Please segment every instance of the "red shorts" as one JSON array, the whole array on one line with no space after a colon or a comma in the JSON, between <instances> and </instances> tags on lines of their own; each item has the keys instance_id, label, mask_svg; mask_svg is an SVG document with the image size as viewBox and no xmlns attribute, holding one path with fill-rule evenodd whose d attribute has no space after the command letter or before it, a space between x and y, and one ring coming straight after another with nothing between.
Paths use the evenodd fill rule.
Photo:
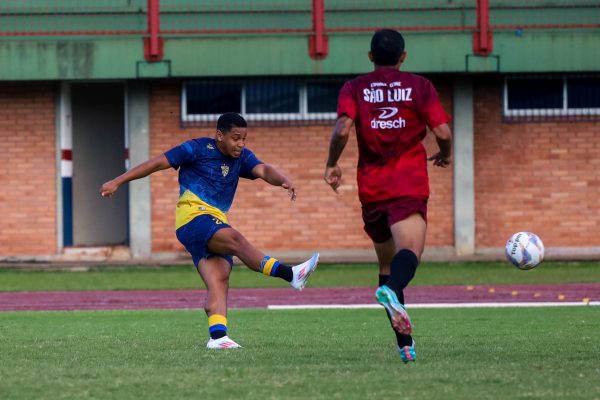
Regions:
<instances>
[{"instance_id":1,"label":"red shorts","mask_svg":"<svg viewBox=\"0 0 600 400\"><path fill-rule=\"evenodd\" d=\"M362 209L362 213L364 224L364 230L375 243L384 243L392 237L390 226L409 217L411 214L420 213L427 223L427 199L411 197L401 197L378 202L363 204Z\"/></svg>"}]
</instances>

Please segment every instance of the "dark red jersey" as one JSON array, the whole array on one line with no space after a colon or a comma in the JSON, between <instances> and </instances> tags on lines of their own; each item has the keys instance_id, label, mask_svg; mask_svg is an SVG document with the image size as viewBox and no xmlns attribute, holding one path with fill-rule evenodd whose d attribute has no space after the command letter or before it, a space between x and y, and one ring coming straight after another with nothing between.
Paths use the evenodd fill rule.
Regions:
<instances>
[{"instance_id":1,"label":"dark red jersey","mask_svg":"<svg viewBox=\"0 0 600 400\"><path fill-rule=\"evenodd\" d=\"M429 194L426 153L422 141L426 134L426 126L433 128L449 121L449 117L442 108L436 91L431 82L424 77L390 68L381 68L347 82L340 91L337 110L338 116L346 115L355 121L359 151L358 171L357 176L360 201L364 204L405 196L424 198L428 198Z\"/></svg>"}]
</instances>

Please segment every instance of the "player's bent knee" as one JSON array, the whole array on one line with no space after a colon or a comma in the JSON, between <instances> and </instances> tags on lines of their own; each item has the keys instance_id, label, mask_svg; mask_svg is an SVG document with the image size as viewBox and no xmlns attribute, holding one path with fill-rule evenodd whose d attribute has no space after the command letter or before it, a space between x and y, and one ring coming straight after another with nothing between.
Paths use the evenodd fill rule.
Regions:
<instances>
[{"instance_id":1,"label":"player's bent knee","mask_svg":"<svg viewBox=\"0 0 600 400\"><path fill-rule=\"evenodd\" d=\"M220 253L227 251L233 250L238 247L243 246L247 241L243 235L235 229L231 228L226 228L218 231L211 239L208 243L210 249L211 245L219 248Z\"/></svg>"},{"instance_id":2,"label":"player's bent knee","mask_svg":"<svg viewBox=\"0 0 600 400\"><path fill-rule=\"evenodd\" d=\"M246 238L242 234L235 230L231 235L229 239L228 246L232 254L237 255L245 250L250 244Z\"/></svg>"},{"instance_id":3,"label":"player's bent knee","mask_svg":"<svg viewBox=\"0 0 600 400\"><path fill-rule=\"evenodd\" d=\"M423 250L422 246L410 243L408 243L403 246L398 251L394 256L395 258L400 253L403 251L408 251L412 253L416 258L419 263L420 261Z\"/></svg>"}]
</instances>

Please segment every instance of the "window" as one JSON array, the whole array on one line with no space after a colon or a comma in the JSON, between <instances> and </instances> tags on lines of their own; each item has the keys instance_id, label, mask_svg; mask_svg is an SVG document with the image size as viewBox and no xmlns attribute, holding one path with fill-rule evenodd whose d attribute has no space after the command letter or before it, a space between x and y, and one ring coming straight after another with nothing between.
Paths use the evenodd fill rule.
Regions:
<instances>
[{"instance_id":1,"label":"window","mask_svg":"<svg viewBox=\"0 0 600 400\"><path fill-rule=\"evenodd\" d=\"M338 96L344 82L339 82L316 81L307 83L307 88L306 86L308 110L309 113L328 112L336 112Z\"/></svg>"},{"instance_id":2,"label":"window","mask_svg":"<svg viewBox=\"0 0 600 400\"><path fill-rule=\"evenodd\" d=\"M505 79L504 90L504 116L517 119L532 117L592 116L600 115L600 77L588 76L551 76L549 77L509 77Z\"/></svg>"},{"instance_id":3,"label":"window","mask_svg":"<svg viewBox=\"0 0 600 400\"><path fill-rule=\"evenodd\" d=\"M300 89L297 82L283 81L268 81L264 82L259 82L249 83L245 85L245 114L296 114L300 113Z\"/></svg>"},{"instance_id":4,"label":"window","mask_svg":"<svg viewBox=\"0 0 600 400\"><path fill-rule=\"evenodd\" d=\"M182 91L182 113L181 118L184 125L204 125L216 121L220 115L226 112L240 112L248 121L258 121L272 124L293 122L298 124L307 123L330 122L336 118L337 99L340 90L347 78L313 78L303 79L297 78L283 79L215 80L190 81L184 83Z\"/></svg>"},{"instance_id":5,"label":"window","mask_svg":"<svg viewBox=\"0 0 600 400\"><path fill-rule=\"evenodd\" d=\"M600 77L595 78L573 78L567 80L567 105L569 109L583 109L587 108L596 109L600 109Z\"/></svg>"},{"instance_id":6,"label":"window","mask_svg":"<svg viewBox=\"0 0 600 400\"><path fill-rule=\"evenodd\" d=\"M241 84L233 83L218 83L206 82L201 84L195 83L186 84L187 99L186 106L188 114L221 114L225 112L241 112L241 98L242 88Z\"/></svg>"},{"instance_id":7,"label":"window","mask_svg":"<svg viewBox=\"0 0 600 400\"><path fill-rule=\"evenodd\" d=\"M507 83L508 108L511 110L525 110L548 109L561 109L563 106L563 79L535 79L531 80L519 79L509 79Z\"/></svg>"}]
</instances>

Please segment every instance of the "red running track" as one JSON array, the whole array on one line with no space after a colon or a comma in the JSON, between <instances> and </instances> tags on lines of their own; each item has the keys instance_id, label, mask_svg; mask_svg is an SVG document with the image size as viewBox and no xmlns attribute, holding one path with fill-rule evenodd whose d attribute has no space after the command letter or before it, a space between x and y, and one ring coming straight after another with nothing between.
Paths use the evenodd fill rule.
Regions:
<instances>
[{"instance_id":1,"label":"red running track","mask_svg":"<svg viewBox=\"0 0 600 400\"><path fill-rule=\"evenodd\" d=\"M206 291L200 290L167 290L149 291L145 290L125 291L34 292L0 292L0 311L69 310L129 310L152 309L202 309ZM408 307L418 304L447 303L494 303L519 302L600 302L600 283L585 284L535 285L435 286L417 286L406 288L405 295ZM270 305L339 305L375 304L374 293L375 288L307 288L300 292L288 288L230 289L229 308L265 308Z\"/></svg>"}]
</instances>

